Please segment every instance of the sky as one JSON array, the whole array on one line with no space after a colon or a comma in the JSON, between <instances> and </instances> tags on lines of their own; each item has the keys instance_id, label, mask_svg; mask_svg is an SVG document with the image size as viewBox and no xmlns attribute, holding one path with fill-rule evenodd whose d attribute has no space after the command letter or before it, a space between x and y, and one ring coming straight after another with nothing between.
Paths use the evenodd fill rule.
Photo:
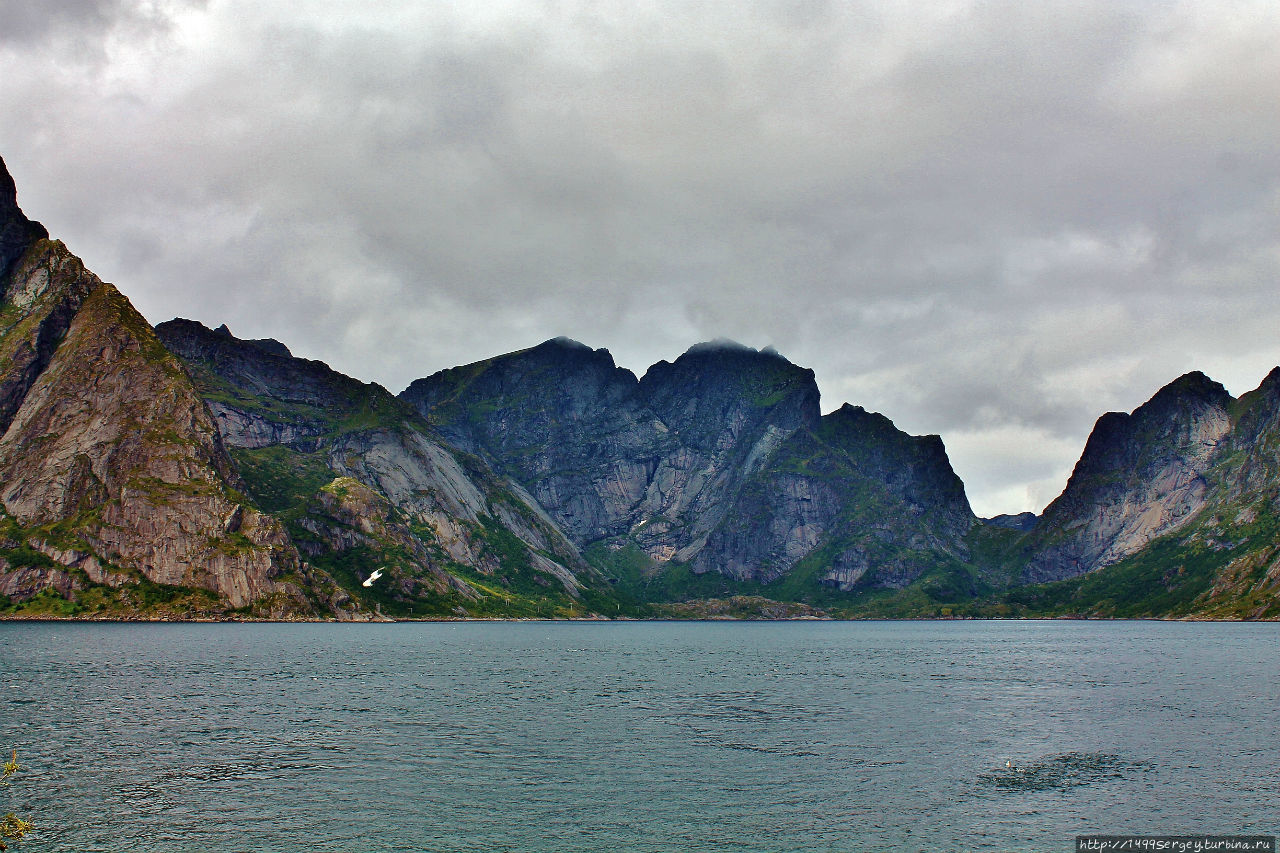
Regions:
<instances>
[{"instance_id":1,"label":"sky","mask_svg":"<svg viewBox=\"0 0 1280 853\"><path fill-rule=\"evenodd\" d=\"M1098 415L1133 409L1178 375L1201 369L1237 395L1256 387L1280 355L1280 3L1097 0L668 2L229 0L0 0L0 152L17 182L20 204L156 323L178 315L285 342L296 353L397 392L415 378L564 335L604 349L637 374L699 342L723 337L779 352L816 372L826 412L848 402L881 412L911 434L939 433L979 515L1040 509L1061 491Z\"/></svg>"}]
</instances>

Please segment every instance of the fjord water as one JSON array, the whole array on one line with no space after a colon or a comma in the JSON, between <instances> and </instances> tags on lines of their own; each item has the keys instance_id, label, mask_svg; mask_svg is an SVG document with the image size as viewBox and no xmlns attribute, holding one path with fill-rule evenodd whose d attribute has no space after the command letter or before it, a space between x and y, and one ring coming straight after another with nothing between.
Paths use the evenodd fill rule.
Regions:
<instances>
[{"instance_id":1,"label":"fjord water","mask_svg":"<svg viewBox=\"0 0 1280 853\"><path fill-rule=\"evenodd\" d=\"M1280 826L1280 625L1128 622L440 623L350 625L0 623L0 658L7 683L0 701L0 747L16 747L26 769L0 797L41 828L21 850L644 851L1071 850L1074 835L1089 833L1276 833Z\"/></svg>"}]
</instances>

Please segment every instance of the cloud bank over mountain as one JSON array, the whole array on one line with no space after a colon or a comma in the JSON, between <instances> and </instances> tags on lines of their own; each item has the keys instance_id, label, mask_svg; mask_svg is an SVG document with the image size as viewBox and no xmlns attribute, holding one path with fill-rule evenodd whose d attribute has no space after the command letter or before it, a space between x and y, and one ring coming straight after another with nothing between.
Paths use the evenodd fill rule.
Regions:
<instances>
[{"instance_id":1,"label":"cloud bank over mountain","mask_svg":"<svg viewBox=\"0 0 1280 853\"><path fill-rule=\"evenodd\" d=\"M295 352L398 391L415 377L563 334L601 348L635 371L712 337L771 345L816 371L827 412L846 400L884 413L911 433L940 433L979 514L1040 508L1060 491L1098 413L1135 407L1174 374L1199 368L1240 394L1280 361L1275 290L1280 271L1280 10L1272 3L889 3L762 2L722 7L517 2L459 6L405 3L61 2L0 8L0 145L27 210L127 293L152 322L192 315L246 337L280 337Z\"/></svg>"}]
</instances>

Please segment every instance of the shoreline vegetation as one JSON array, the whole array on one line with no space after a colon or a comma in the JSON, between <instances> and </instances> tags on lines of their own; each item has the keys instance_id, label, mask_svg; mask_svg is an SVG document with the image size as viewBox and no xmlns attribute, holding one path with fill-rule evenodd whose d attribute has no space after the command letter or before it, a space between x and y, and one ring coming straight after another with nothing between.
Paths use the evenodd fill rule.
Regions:
<instances>
[{"instance_id":1,"label":"shoreline vegetation","mask_svg":"<svg viewBox=\"0 0 1280 853\"><path fill-rule=\"evenodd\" d=\"M482 616L393 617L373 615L369 618L342 619L299 616L267 617L237 616L164 616L118 615L63 616L50 614L0 613L0 622L21 623L198 624L327 624L340 625L418 623L521 623L694 622L936 622L981 621L1196 622L1231 623L1280 623L1277 617L1246 619L1195 615L1173 616L1106 616L1079 614L1047 615L991 615L895 616L809 614L781 616L737 615L710 613L689 616L670 614L639 616L504 617Z\"/></svg>"}]
</instances>

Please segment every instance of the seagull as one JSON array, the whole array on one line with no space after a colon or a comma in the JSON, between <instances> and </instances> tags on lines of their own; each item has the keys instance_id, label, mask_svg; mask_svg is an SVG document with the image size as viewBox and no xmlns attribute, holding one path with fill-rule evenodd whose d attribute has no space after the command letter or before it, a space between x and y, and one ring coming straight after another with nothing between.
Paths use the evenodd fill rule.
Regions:
<instances>
[{"instance_id":1,"label":"seagull","mask_svg":"<svg viewBox=\"0 0 1280 853\"><path fill-rule=\"evenodd\" d=\"M365 587L372 587L373 583L381 577L384 567L380 567L371 574L368 579L364 580L362 584Z\"/></svg>"}]
</instances>

